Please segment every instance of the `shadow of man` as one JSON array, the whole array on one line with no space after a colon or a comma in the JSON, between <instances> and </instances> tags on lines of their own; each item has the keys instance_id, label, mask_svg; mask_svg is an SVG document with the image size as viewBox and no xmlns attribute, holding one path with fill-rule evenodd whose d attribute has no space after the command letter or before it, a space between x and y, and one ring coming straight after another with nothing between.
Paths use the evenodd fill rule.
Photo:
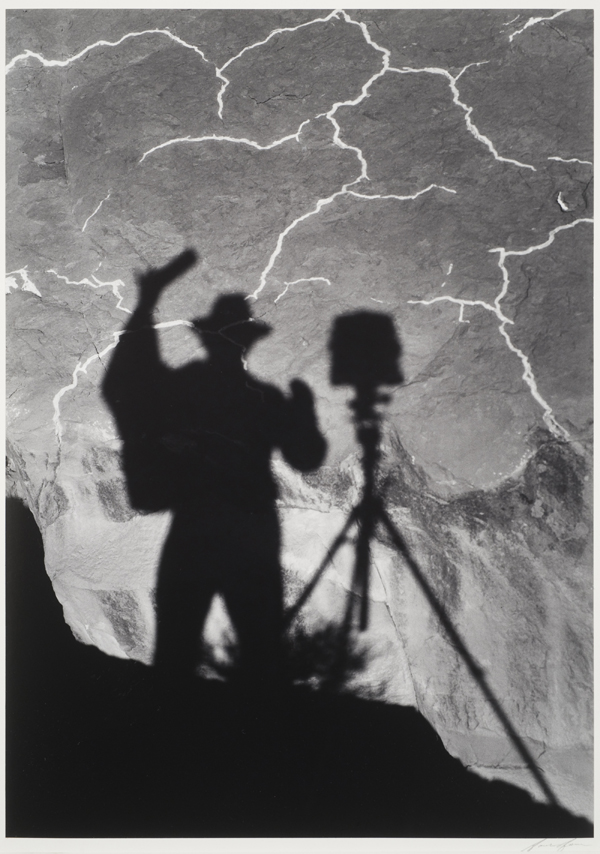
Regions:
<instances>
[{"instance_id":1,"label":"shadow of man","mask_svg":"<svg viewBox=\"0 0 600 854\"><path fill-rule=\"evenodd\" d=\"M192 322L209 357L173 370L162 362L152 314L165 287L195 262L195 253L187 251L163 268L138 276L139 301L118 343L103 382L103 394L114 415L123 443L122 461L132 507L148 512L171 509L174 518L162 551L156 591L157 631L154 664L169 676L193 675L200 661L200 638L213 597L221 593L237 636L239 672L245 683L253 685L272 683L281 672L283 609L279 523L275 504L278 493L269 462L274 449L280 449L286 461L300 472L316 469L324 459L327 445L317 425L312 392L300 379L292 380L289 397L274 386L255 379L246 369L245 356L252 345L272 331L267 324L253 319L243 294L225 294L215 300L211 313Z\"/></svg>"}]
</instances>

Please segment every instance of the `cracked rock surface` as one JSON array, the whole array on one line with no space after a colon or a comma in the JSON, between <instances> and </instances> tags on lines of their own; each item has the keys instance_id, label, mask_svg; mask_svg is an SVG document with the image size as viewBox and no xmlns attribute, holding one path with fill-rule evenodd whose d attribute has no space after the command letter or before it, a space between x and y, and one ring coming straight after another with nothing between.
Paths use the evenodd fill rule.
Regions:
<instances>
[{"instance_id":1,"label":"cracked rock surface","mask_svg":"<svg viewBox=\"0 0 600 854\"><path fill-rule=\"evenodd\" d=\"M388 509L439 599L483 669L512 722L566 807L591 815L591 591L590 546L591 340L591 12L441 11L12 10L7 14L7 364L9 485L31 508L43 536L47 571L75 636L113 655L150 663L154 644L153 587L168 514L140 515L129 506L119 457L120 439L99 391L103 372L135 301L134 271L164 264L188 246L197 249L200 263L171 287L157 311L163 359L174 367L198 356L197 342L185 322L208 312L218 294L242 291L253 295L252 312L274 329L250 354L249 370L284 389L298 376L312 388L329 453L321 470L303 478L276 459L287 595L292 602L310 577L361 491L360 457L349 413L350 389L330 386L328 339L334 318L349 311L372 310L392 315L402 346L403 381L386 407L380 485ZM420 709L454 755L481 772L539 791L397 553L382 534L373 545L372 618L365 640L372 662L352 688ZM345 548L330 566L302 614L307 628L341 615L350 579L353 550Z\"/></svg>"}]
</instances>

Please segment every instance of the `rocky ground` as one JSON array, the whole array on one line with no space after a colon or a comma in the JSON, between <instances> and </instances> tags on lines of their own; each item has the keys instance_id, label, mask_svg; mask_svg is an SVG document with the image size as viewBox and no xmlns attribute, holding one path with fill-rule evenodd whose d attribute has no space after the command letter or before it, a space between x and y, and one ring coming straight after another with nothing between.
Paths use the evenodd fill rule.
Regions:
<instances>
[{"instance_id":1,"label":"rocky ground","mask_svg":"<svg viewBox=\"0 0 600 854\"><path fill-rule=\"evenodd\" d=\"M141 663L120 661L73 640L44 571L42 543L30 514L14 500L7 505L10 526L8 587L7 832L8 837L511 837L586 837L592 835L591 823L558 807L539 804L519 788L500 782L487 782L448 754L434 730L415 709L291 686L277 692L248 692L212 681L196 680L187 684L166 682ZM43 644L35 635L43 628Z\"/></svg>"},{"instance_id":2,"label":"rocky ground","mask_svg":"<svg viewBox=\"0 0 600 854\"><path fill-rule=\"evenodd\" d=\"M119 458L120 439L99 390L105 368L135 302L134 271L164 264L188 246L201 260L166 293L157 314L163 359L174 368L199 355L188 321L208 313L218 294L241 291L252 295L252 311L274 329L250 354L249 370L284 389L298 376L312 388L329 454L319 471L302 477L276 459L287 600L298 596L361 492L360 457L349 412L350 388L330 386L328 340L335 317L355 310L379 310L392 318L401 342L404 379L386 406L379 486L388 509L437 598L477 660L507 714L564 805L591 817L591 235L591 11L581 10L328 11L11 10L7 18L7 216L8 458L10 491L28 504L42 533L47 571L75 637L111 655L149 664L154 644L153 588L169 514L141 515L129 505ZM388 537L380 530L372 551L371 622L363 641L370 665L353 679L353 693L419 709L452 754L484 775L511 780L541 798L539 789ZM341 614L350 582L352 548L345 547L324 575L297 623L308 633Z\"/></svg>"}]
</instances>

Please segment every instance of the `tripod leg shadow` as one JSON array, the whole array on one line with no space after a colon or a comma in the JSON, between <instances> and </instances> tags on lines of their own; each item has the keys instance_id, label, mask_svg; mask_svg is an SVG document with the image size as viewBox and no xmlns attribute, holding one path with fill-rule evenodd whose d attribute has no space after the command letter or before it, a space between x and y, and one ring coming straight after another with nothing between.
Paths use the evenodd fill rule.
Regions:
<instances>
[{"instance_id":1,"label":"tripod leg shadow","mask_svg":"<svg viewBox=\"0 0 600 854\"><path fill-rule=\"evenodd\" d=\"M560 806L558 800L523 740L518 734L486 680L485 673L473 657L437 598L419 566L412 556L406 542L397 529L384 508L380 505L379 518L389 535L393 544L403 557L453 645L460 655L501 723L514 746L541 788L551 806Z\"/></svg>"},{"instance_id":2,"label":"tripod leg shadow","mask_svg":"<svg viewBox=\"0 0 600 854\"><path fill-rule=\"evenodd\" d=\"M357 524L359 528L354 576L343 621L338 632L337 649L337 659L328 681L330 689L341 683L346 664L357 594L361 597L359 626L362 632L368 625L368 611L365 602L368 597L368 579L369 545L378 522L384 526L392 543L402 556L454 647L460 655L503 727L507 735L541 789L550 805L560 807L559 802L525 743L514 727L488 683L484 672L472 655L410 552L407 544L388 514L379 497L370 497L369 502L363 501L354 507L341 531L334 540L312 579L294 606L289 608L284 618L284 629L288 627L309 598L327 567L331 563L340 547L348 540L348 534L353 524Z\"/></svg>"}]
</instances>

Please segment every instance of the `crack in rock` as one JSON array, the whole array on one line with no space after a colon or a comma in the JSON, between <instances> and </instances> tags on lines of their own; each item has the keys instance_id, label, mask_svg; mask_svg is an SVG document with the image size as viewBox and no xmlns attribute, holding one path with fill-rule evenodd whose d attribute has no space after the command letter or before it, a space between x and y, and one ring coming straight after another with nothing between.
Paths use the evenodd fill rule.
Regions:
<instances>
[{"instance_id":1,"label":"crack in rock","mask_svg":"<svg viewBox=\"0 0 600 854\"><path fill-rule=\"evenodd\" d=\"M341 10L334 10L324 18L317 18L293 27L278 28L272 31L265 39L247 46L242 49L239 53L232 57L220 67L216 69L216 75L221 81L221 88L217 95L218 109L218 116L222 121L224 105L223 100L225 92L231 81L223 74L224 70L246 53L249 51L266 44L277 35L290 32L294 32L317 23L326 23L334 18L338 18L341 13Z\"/></svg>"},{"instance_id":2,"label":"crack in rock","mask_svg":"<svg viewBox=\"0 0 600 854\"><path fill-rule=\"evenodd\" d=\"M106 197L102 199L94 211L87 218L84 223L82 227L82 232L84 232L90 220L99 212L103 205L105 201L107 201L111 196L111 192L110 190Z\"/></svg>"},{"instance_id":3,"label":"crack in rock","mask_svg":"<svg viewBox=\"0 0 600 854\"><path fill-rule=\"evenodd\" d=\"M503 247L490 249L490 253L498 253L498 265L502 273L502 288L492 305L482 300L474 300L464 299L448 296L441 296L426 300L407 300L411 304L431 305L438 302L450 302L460 306L459 321L465 322L463 318L463 311L466 306L478 306L495 314L500 321L499 331L505 340L508 347L521 361L523 366L522 378L529 388L532 396L544 411L543 418L544 422L552 434L561 440L569 440L570 435L555 419L551 407L540 394L531 365L527 356L517 347L513 343L506 329L506 325L515 323L503 313L500 304L507 294L510 282L509 275L505 262L508 257L527 255L546 248L554 242L556 235L560 232L574 227L582 223L594 223L592 218L582 218L564 225L558 226L551 231L546 241L522 250L508 250Z\"/></svg>"},{"instance_id":4,"label":"crack in rock","mask_svg":"<svg viewBox=\"0 0 600 854\"><path fill-rule=\"evenodd\" d=\"M281 232L278 237L276 247L272 254L266 267L261 273L259 287L247 298L256 300L266 285L266 279L282 249L285 237L303 221L319 213L323 208L342 196L350 195L360 199L371 200L382 200L393 199L401 201L415 200L420 196L434 189L439 189L449 193L456 193L456 191L436 184L432 184L414 194L403 196L391 194L387 195L366 195L347 189L362 180L362 176L344 185L342 189L323 199L319 199L314 208L310 211L298 217Z\"/></svg>"},{"instance_id":5,"label":"crack in rock","mask_svg":"<svg viewBox=\"0 0 600 854\"><path fill-rule=\"evenodd\" d=\"M102 360L102 357L115 348L123 331L113 333L113 340L105 349L100 352L97 351L84 362L80 360L77 364L72 374L72 382L59 390L53 399L53 405L54 411L53 422L58 445L60 450L62 444L63 427L60 418L60 402L63 396L68 392L75 389L78 385L80 375L87 375L87 371L90 365L97 360Z\"/></svg>"},{"instance_id":6,"label":"crack in rock","mask_svg":"<svg viewBox=\"0 0 600 854\"><path fill-rule=\"evenodd\" d=\"M70 280L65 276L52 269L48 269L46 272L54 275L69 285L84 285L96 289L104 287L109 287L114 295L117 299L117 303L115 307L119 310L131 314L131 311L123 306L122 303L124 298L120 292L120 288L127 287L123 281L118 279L111 282L103 282L97 278L93 273L91 277L92 281L87 277L77 281Z\"/></svg>"},{"instance_id":7,"label":"crack in rock","mask_svg":"<svg viewBox=\"0 0 600 854\"><path fill-rule=\"evenodd\" d=\"M186 48L193 50L206 62L210 64L203 52L196 46L186 42L174 34L168 29L149 29L147 30L127 33L116 41L112 42L101 39L85 47L75 55L64 60L48 60L42 55L28 49L13 58L6 66L6 75L15 68L17 64L29 58L37 59L45 67L66 67L82 58L91 51L100 47L115 47L127 40L147 35L157 34L164 35Z\"/></svg>"},{"instance_id":8,"label":"crack in rock","mask_svg":"<svg viewBox=\"0 0 600 854\"><path fill-rule=\"evenodd\" d=\"M428 67L416 69L408 67L398 68L390 68L389 72L395 72L399 74L426 73L441 75L447 79L453 96L454 103L462 109L465 114L465 122L468 130L477 140L485 145L496 160L512 164L518 167L536 171L534 166L500 155L490 139L479 131L471 119L474 107L470 107L460 100L460 93L456 83L462 74L469 68L487 64L488 60L468 64L455 76L451 75L446 69L434 67Z\"/></svg>"},{"instance_id":9,"label":"crack in rock","mask_svg":"<svg viewBox=\"0 0 600 854\"><path fill-rule=\"evenodd\" d=\"M285 290L275 298L274 303L277 303L287 292L290 286L304 282L322 281L331 287L331 282L328 278L322 277L310 277L308 278L300 278L295 280L291 282L284 282Z\"/></svg>"},{"instance_id":10,"label":"crack in rock","mask_svg":"<svg viewBox=\"0 0 600 854\"><path fill-rule=\"evenodd\" d=\"M509 41L512 42L515 37L523 32L528 28L538 23L546 21L554 20L554 19L568 11L569 10L563 9L550 16L542 17L534 17L530 18L522 28L516 31L509 36Z\"/></svg>"},{"instance_id":11,"label":"crack in rock","mask_svg":"<svg viewBox=\"0 0 600 854\"><path fill-rule=\"evenodd\" d=\"M580 163L580 164L593 166L593 161L584 160L577 158L572 158L566 159L559 156L551 156L547 158L550 160L557 161L565 163Z\"/></svg>"},{"instance_id":12,"label":"crack in rock","mask_svg":"<svg viewBox=\"0 0 600 854\"><path fill-rule=\"evenodd\" d=\"M63 427L60 418L60 401L66 393L77 388L80 376L87 375L87 371L91 364L98 359L102 364L102 358L109 352L115 348L121 336L127 334L125 329L112 333L113 341L101 351L98 351L94 341L92 343L96 352L85 361L79 360L72 374L72 382L61 388L53 398L53 407L54 411L53 422L59 449L62 444ZM152 325L152 329L166 329L181 326L193 328L193 323L186 320L174 320L156 323ZM128 309L121 309L128 312Z\"/></svg>"},{"instance_id":13,"label":"crack in rock","mask_svg":"<svg viewBox=\"0 0 600 854\"><path fill-rule=\"evenodd\" d=\"M263 145L253 140L243 137L234 137L212 134L199 137L186 136L172 139L157 145L145 152L139 161L140 164L144 162L147 157L159 150L175 144L186 143L200 143L213 141L247 145L258 150L264 151L272 149L293 140L300 143L300 136L305 125L309 124L311 120L305 120L301 124L296 132L276 140L271 143Z\"/></svg>"}]
</instances>

